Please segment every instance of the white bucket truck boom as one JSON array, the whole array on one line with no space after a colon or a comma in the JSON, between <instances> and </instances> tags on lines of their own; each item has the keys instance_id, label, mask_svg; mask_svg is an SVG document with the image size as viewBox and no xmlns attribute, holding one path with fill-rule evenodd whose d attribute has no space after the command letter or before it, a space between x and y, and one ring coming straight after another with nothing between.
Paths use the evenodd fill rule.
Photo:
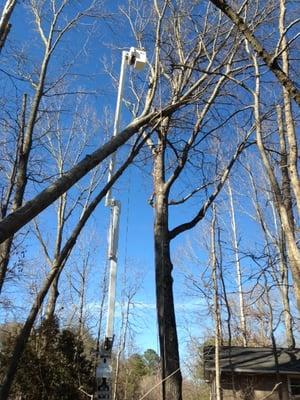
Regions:
<instances>
[{"instance_id":1,"label":"white bucket truck boom","mask_svg":"<svg viewBox=\"0 0 300 400\"><path fill-rule=\"evenodd\" d=\"M100 399L111 400L112 396L112 350L114 338L114 317L115 309L116 287L117 259L119 228L119 222L121 207L120 201L116 200L112 196L111 190L106 194L105 205L111 209L110 224L108 239L109 284L108 291L108 305L105 338L101 344L100 348L99 361L96 371L97 390L95 395L96 400ZM122 51L122 60L115 116L113 134L115 137L119 132L119 123L122 100L126 66L129 65L138 70L142 70L147 62L145 51L131 47L129 51ZM108 177L109 182L114 173L116 154L114 153L111 157L109 166Z\"/></svg>"}]
</instances>

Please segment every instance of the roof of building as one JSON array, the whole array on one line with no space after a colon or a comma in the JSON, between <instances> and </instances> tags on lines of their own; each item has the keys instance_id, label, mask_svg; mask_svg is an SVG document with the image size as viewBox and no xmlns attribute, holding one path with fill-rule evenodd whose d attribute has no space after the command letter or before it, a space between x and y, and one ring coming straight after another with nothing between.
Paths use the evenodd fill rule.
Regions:
<instances>
[{"instance_id":1,"label":"roof of building","mask_svg":"<svg viewBox=\"0 0 300 400\"><path fill-rule=\"evenodd\" d=\"M247 373L272 374L276 373L289 374L300 374L300 349L277 348L275 352L272 348L262 347L243 347L233 346L231 347L225 346L220 348L220 363L221 371L226 372ZM203 349L204 361L204 368L205 374L207 377L207 372L215 370L215 346L208 346Z\"/></svg>"}]
</instances>

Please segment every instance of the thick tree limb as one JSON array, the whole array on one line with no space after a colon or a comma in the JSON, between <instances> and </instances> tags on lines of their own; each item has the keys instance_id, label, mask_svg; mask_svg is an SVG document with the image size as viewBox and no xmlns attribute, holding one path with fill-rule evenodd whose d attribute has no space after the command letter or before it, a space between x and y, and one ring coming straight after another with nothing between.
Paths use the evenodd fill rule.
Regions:
<instances>
[{"instance_id":1,"label":"thick tree limb","mask_svg":"<svg viewBox=\"0 0 300 400\"><path fill-rule=\"evenodd\" d=\"M219 9L232 21L239 31L245 38L258 55L263 60L279 81L288 92L290 96L294 99L296 103L300 106L300 91L295 85L295 84L283 70L282 70L277 61L277 58L272 56L269 52L267 52L261 44L256 38L249 27L233 8L229 6L225 0L209 0Z\"/></svg>"},{"instance_id":2,"label":"thick tree limb","mask_svg":"<svg viewBox=\"0 0 300 400\"><path fill-rule=\"evenodd\" d=\"M22 227L30 221L51 204L70 188L86 174L107 157L115 151L131 137L143 126L151 120L155 114L151 113L144 117L138 119L133 122L118 135L105 144L90 155L87 156L64 175L37 195L34 199L30 200L17 210L9 215L0 222L0 243L18 231Z\"/></svg>"},{"instance_id":3,"label":"thick tree limb","mask_svg":"<svg viewBox=\"0 0 300 400\"><path fill-rule=\"evenodd\" d=\"M136 119L125 128L122 132L99 148L92 154L88 155L71 169L41 192L34 198L26 203L17 210L9 215L0 222L0 243L16 233L20 229L40 213L44 210L90 171L129 140L129 139L143 127L153 124L159 119L163 118L170 115L182 106L190 101L189 95L193 92L189 89L187 93L176 103L166 106L163 110L150 112ZM196 83L192 89L197 89Z\"/></svg>"},{"instance_id":4,"label":"thick tree limb","mask_svg":"<svg viewBox=\"0 0 300 400\"><path fill-rule=\"evenodd\" d=\"M134 147L129 156L122 166L118 170L90 204L85 211L78 222L69 238L66 242L56 261L56 263L47 276L42 287L38 293L33 304L26 321L17 337L8 368L1 387L0 388L0 399L5 400L7 399L15 376L19 360L22 355L37 315L46 296L52 283L64 268L65 262L73 248L81 232L92 213L100 202L105 196L107 192L130 164L138 153L149 135L147 135L141 142Z\"/></svg>"},{"instance_id":5,"label":"thick tree limb","mask_svg":"<svg viewBox=\"0 0 300 400\"><path fill-rule=\"evenodd\" d=\"M14 8L16 4L17 0L7 0L2 12L2 14L0 20L0 53L4 45L10 30L11 26L9 22L11 16Z\"/></svg>"}]
</instances>

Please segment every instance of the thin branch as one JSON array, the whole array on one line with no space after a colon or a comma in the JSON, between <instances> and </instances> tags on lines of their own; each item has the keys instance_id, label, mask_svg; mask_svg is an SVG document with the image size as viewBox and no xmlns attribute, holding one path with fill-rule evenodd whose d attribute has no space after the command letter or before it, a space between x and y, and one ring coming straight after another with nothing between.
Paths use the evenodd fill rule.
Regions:
<instances>
[{"instance_id":1,"label":"thin branch","mask_svg":"<svg viewBox=\"0 0 300 400\"><path fill-rule=\"evenodd\" d=\"M179 200L171 200L168 204L169 206L178 205L182 204L187 201L195 194L213 184L212 182L205 184L196 188L191 192L190 193Z\"/></svg>"},{"instance_id":2,"label":"thin branch","mask_svg":"<svg viewBox=\"0 0 300 400\"><path fill-rule=\"evenodd\" d=\"M263 60L276 77L281 85L283 85L295 101L300 107L300 91L295 84L285 72L281 68L277 62L273 55L266 51L265 49L254 35L249 27L233 8L224 0L210 0L213 4L225 14L230 19L240 32L250 44L260 58L264 59Z\"/></svg>"},{"instance_id":3,"label":"thin branch","mask_svg":"<svg viewBox=\"0 0 300 400\"><path fill-rule=\"evenodd\" d=\"M170 240L174 239L177 236L185 231L193 228L199 221L203 219L207 211L211 205L222 189L226 181L233 166L240 155L244 149L247 143L248 139L254 130L254 126L247 134L242 143L238 147L234 155L227 166L223 171L221 178L214 192L212 193L193 219L186 223L184 223L176 227L169 232L169 236Z\"/></svg>"},{"instance_id":4,"label":"thin branch","mask_svg":"<svg viewBox=\"0 0 300 400\"><path fill-rule=\"evenodd\" d=\"M138 400L142 400L146 398L153 390L159 386L164 382L167 381L167 380L181 370L179 369L181 368L178 368L169 375L162 380L160 381L156 384L147 392Z\"/></svg>"}]
</instances>

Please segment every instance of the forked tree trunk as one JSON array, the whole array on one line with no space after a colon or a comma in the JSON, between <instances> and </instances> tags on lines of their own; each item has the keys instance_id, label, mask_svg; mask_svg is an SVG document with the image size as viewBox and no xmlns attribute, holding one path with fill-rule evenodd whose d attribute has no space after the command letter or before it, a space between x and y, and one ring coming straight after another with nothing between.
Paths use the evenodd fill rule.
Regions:
<instances>
[{"instance_id":1,"label":"forked tree trunk","mask_svg":"<svg viewBox=\"0 0 300 400\"><path fill-rule=\"evenodd\" d=\"M50 320L54 317L56 305L59 294L58 286L59 284L60 273L56 275L55 279L54 279L49 291L49 297L47 303L45 315L45 319ZM53 269L54 267L54 263L52 267Z\"/></svg>"}]
</instances>

